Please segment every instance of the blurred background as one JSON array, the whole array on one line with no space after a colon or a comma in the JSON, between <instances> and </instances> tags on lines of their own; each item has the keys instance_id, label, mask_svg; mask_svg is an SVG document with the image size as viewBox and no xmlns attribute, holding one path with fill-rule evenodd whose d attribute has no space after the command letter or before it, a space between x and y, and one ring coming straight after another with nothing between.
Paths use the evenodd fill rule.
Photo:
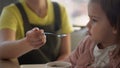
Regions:
<instances>
[{"instance_id":1,"label":"blurred background","mask_svg":"<svg viewBox=\"0 0 120 68\"><path fill-rule=\"evenodd\" d=\"M88 0L51 0L57 2L58 2L65 6L65 7L67 11L70 23L74 24L73 25L74 31L71 35L71 38L72 50L76 47L81 39L85 36L87 32L85 27L87 23L89 20L87 9ZM10 3L14 3L20 0L0 0L0 15L3 8L4 7L7 5L12 4Z\"/></svg>"},{"instance_id":2,"label":"blurred background","mask_svg":"<svg viewBox=\"0 0 120 68\"><path fill-rule=\"evenodd\" d=\"M88 15L87 10L87 8L88 0L52 0L55 1L60 2L62 4L66 7L69 17L70 21L73 25L75 27L82 27L86 26L86 25L89 20L87 13ZM75 29L79 29L81 28L77 28Z\"/></svg>"}]
</instances>

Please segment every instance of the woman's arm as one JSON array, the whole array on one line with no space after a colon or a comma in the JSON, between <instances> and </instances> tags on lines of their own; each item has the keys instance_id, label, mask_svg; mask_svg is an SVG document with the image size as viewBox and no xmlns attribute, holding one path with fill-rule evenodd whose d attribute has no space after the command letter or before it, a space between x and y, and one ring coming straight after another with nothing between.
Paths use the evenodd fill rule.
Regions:
<instances>
[{"instance_id":1,"label":"woman's arm","mask_svg":"<svg viewBox=\"0 0 120 68\"><path fill-rule=\"evenodd\" d=\"M44 31L42 30L37 29L39 28L35 28L31 30L26 33L26 37L22 39L18 40L14 40L17 38L15 38L16 36L16 32L12 30L8 29L1 29L0 32L0 59L9 59L16 58L30 51L30 50L38 48L42 46L46 41L46 36L44 35Z\"/></svg>"},{"instance_id":2,"label":"woman's arm","mask_svg":"<svg viewBox=\"0 0 120 68\"><path fill-rule=\"evenodd\" d=\"M61 42L60 53L60 57L59 55L58 60L62 60L66 58L71 52L71 38L70 34L67 34L67 36L62 38L61 37Z\"/></svg>"}]
</instances>

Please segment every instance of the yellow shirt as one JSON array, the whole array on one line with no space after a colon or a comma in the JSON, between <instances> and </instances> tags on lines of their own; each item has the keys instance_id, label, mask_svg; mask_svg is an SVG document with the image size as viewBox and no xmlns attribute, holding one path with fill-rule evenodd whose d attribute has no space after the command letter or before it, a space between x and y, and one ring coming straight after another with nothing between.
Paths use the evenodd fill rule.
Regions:
<instances>
[{"instance_id":1,"label":"yellow shirt","mask_svg":"<svg viewBox=\"0 0 120 68\"><path fill-rule=\"evenodd\" d=\"M24 37L24 31L23 24L23 20L20 13L18 9L15 5L16 4L12 4L10 5L5 7L2 12L0 20L0 30L6 28L8 28L12 30L16 31L16 39L19 39ZM35 24L42 25L46 25L54 23L54 15L53 6L50 0L47 0L48 4L48 8L47 15L43 18L41 18L32 11L29 9L24 0L21 1L21 2L24 8L30 22L30 23ZM65 8L61 5L59 4L60 5L61 13L61 17L62 21L60 22L62 22L61 26L62 24L61 29L61 33L71 33L73 30L71 23L69 23L67 15Z\"/></svg>"}]
</instances>

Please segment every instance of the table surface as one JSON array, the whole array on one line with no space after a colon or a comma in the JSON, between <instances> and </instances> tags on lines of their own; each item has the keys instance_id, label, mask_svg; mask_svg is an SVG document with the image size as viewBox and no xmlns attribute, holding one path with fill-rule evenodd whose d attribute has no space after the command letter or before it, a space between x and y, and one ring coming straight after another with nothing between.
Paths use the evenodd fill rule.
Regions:
<instances>
[{"instance_id":1,"label":"table surface","mask_svg":"<svg viewBox=\"0 0 120 68\"><path fill-rule=\"evenodd\" d=\"M20 68L46 68L45 64L33 64L31 65L21 65Z\"/></svg>"},{"instance_id":2,"label":"table surface","mask_svg":"<svg viewBox=\"0 0 120 68\"><path fill-rule=\"evenodd\" d=\"M20 68L19 64L15 61L13 60L0 60L0 68Z\"/></svg>"},{"instance_id":3,"label":"table surface","mask_svg":"<svg viewBox=\"0 0 120 68\"><path fill-rule=\"evenodd\" d=\"M19 65L16 61L12 60L0 60L0 68L46 68L45 64L33 64L23 65Z\"/></svg>"}]
</instances>

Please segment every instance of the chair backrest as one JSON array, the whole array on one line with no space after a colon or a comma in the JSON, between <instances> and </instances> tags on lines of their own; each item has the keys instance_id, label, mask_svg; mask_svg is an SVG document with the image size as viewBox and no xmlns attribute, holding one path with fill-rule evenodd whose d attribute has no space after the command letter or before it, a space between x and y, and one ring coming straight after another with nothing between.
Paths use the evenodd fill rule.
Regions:
<instances>
[{"instance_id":1,"label":"chair backrest","mask_svg":"<svg viewBox=\"0 0 120 68\"><path fill-rule=\"evenodd\" d=\"M87 28L83 28L79 30L77 30L71 33L71 44L72 46L71 45L72 49L73 50L77 47L80 42L87 34Z\"/></svg>"},{"instance_id":2,"label":"chair backrest","mask_svg":"<svg viewBox=\"0 0 120 68\"><path fill-rule=\"evenodd\" d=\"M8 5L12 3L14 3L20 0L0 0L0 15L1 13L3 8Z\"/></svg>"}]
</instances>

